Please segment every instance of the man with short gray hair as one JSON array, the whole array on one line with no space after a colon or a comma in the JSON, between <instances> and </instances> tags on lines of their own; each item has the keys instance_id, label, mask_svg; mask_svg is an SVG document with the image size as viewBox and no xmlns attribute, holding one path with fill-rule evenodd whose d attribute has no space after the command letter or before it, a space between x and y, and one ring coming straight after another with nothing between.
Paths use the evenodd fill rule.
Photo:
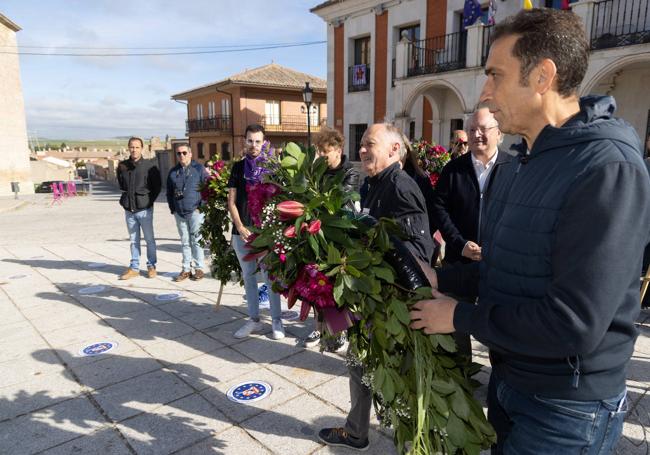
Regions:
<instances>
[{"instance_id":1,"label":"man with short gray hair","mask_svg":"<svg viewBox=\"0 0 650 455\"><path fill-rule=\"evenodd\" d=\"M368 192L362 203L362 212L377 219L383 217L392 218L402 227L406 238L403 242L415 256L425 263L430 262L434 247L429 225L425 200L416 182L405 172L401 169L401 160L407 153L400 130L393 125L380 123L371 125L363 135L359 152L363 168L368 175ZM362 383L363 367L350 365L349 369L350 379L351 409L343 428L324 428L319 433L319 439L328 445L345 447L358 450L366 450L369 446L368 436L372 398L370 389Z\"/></svg>"}]
</instances>

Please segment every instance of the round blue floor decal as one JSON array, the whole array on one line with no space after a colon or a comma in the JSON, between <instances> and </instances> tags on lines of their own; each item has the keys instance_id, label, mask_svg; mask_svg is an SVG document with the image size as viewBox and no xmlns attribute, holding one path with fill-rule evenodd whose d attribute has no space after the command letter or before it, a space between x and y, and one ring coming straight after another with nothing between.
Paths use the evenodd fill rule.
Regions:
<instances>
[{"instance_id":1,"label":"round blue floor decal","mask_svg":"<svg viewBox=\"0 0 650 455\"><path fill-rule=\"evenodd\" d=\"M100 293L106 289L106 287L101 285L95 285L97 286L92 286L86 287L79 289L78 293L84 295L88 295Z\"/></svg>"},{"instance_id":2,"label":"round blue floor decal","mask_svg":"<svg viewBox=\"0 0 650 455\"><path fill-rule=\"evenodd\" d=\"M156 295L155 300L160 301L172 301L177 300L181 297L180 293L173 292L175 293L170 293L160 294Z\"/></svg>"},{"instance_id":3,"label":"round blue floor decal","mask_svg":"<svg viewBox=\"0 0 650 455\"><path fill-rule=\"evenodd\" d=\"M118 342L106 341L101 341L99 342L93 343L81 349L78 353L82 356L94 356L106 353L118 347Z\"/></svg>"},{"instance_id":4,"label":"round blue floor decal","mask_svg":"<svg viewBox=\"0 0 650 455\"><path fill-rule=\"evenodd\" d=\"M273 388L268 383L260 381L251 381L238 384L230 388L227 393L228 398L232 401L239 403L247 403L261 400L269 396Z\"/></svg>"}]
</instances>

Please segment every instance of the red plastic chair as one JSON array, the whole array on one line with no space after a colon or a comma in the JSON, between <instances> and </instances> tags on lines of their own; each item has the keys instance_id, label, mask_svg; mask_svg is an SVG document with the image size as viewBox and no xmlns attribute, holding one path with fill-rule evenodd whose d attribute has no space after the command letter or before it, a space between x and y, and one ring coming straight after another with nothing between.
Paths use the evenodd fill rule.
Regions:
<instances>
[{"instance_id":1,"label":"red plastic chair","mask_svg":"<svg viewBox=\"0 0 650 455\"><path fill-rule=\"evenodd\" d=\"M59 205L62 201L62 195L58 188L58 187L56 183L52 183L51 186L53 198L51 204L52 205L56 204L54 203L59 203Z\"/></svg>"}]
</instances>

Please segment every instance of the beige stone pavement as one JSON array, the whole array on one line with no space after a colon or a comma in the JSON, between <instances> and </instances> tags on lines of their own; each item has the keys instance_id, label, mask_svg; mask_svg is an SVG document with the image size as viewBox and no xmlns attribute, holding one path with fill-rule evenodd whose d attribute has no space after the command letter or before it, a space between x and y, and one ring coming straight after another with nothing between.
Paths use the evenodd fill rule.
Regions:
<instances>
[{"instance_id":1,"label":"beige stone pavement","mask_svg":"<svg viewBox=\"0 0 650 455\"><path fill-rule=\"evenodd\" d=\"M287 338L281 341L270 340L268 314L265 333L240 341L231 336L247 316L241 287L226 286L220 309L215 311L218 283L211 279L173 283L170 277L180 270L180 250L174 221L163 202L156 203L155 214L159 277L150 280L142 276L126 282L116 280L130 260L127 233L115 190L99 183L91 196L72 198L52 207L48 195L30 196L24 205L15 209L8 200L0 200L0 325L0 454L218 454L343 454L349 451L325 447L317 441L316 432L323 426L342 425L350 403L345 364L340 356L297 347L297 340L308 332L310 326L294 321L286 322ZM647 454L650 401L650 313L644 311L639 320L640 335L628 375L631 405L618 454ZM240 406L226 399L226 391L236 383L260 379L274 387L267 399ZM369 454L395 454L389 431L379 428L374 417ZM96 341L118 342L117 349L96 357L79 357L78 350ZM489 371L485 348L475 342L475 359L486 366L477 378L485 384ZM82 294L90 286L105 287L94 295ZM178 300L162 301L157 296L178 293ZM484 400L484 386L477 395Z\"/></svg>"}]
</instances>

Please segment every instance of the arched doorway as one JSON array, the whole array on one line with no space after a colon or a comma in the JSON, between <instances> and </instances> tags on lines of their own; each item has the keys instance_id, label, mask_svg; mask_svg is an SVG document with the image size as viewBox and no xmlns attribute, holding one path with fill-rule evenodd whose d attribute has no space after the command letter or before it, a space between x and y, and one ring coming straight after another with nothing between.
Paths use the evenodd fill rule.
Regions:
<instances>
[{"instance_id":1,"label":"arched doorway","mask_svg":"<svg viewBox=\"0 0 650 455\"><path fill-rule=\"evenodd\" d=\"M581 95L591 94L608 95L615 97L617 108L615 115L627 121L634 127L644 146L650 132L650 91L643 88L650 87L650 54L646 53L623 57L603 64L602 69L591 76L587 76L581 87Z\"/></svg>"},{"instance_id":2,"label":"arched doorway","mask_svg":"<svg viewBox=\"0 0 650 455\"><path fill-rule=\"evenodd\" d=\"M410 132L415 132L415 138L420 138L440 144L447 147L453 130L462 126L467 115L466 101L453 84L443 80L438 80L423 84L415 89L405 103L403 113L406 118L406 124L410 126L414 124Z\"/></svg>"}]
</instances>

